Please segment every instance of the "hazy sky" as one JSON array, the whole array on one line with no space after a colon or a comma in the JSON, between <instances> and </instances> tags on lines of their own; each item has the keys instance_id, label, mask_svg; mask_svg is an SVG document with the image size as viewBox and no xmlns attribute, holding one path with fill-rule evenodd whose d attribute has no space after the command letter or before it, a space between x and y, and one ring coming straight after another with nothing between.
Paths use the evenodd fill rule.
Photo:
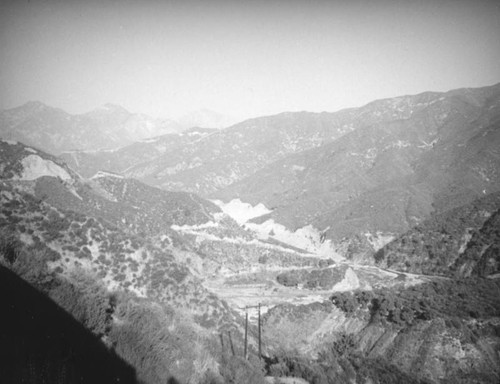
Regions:
<instances>
[{"instance_id":1,"label":"hazy sky","mask_svg":"<svg viewBox=\"0 0 500 384\"><path fill-rule=\"evenodd\" d=\"M334 111L344 107L359 106L374 99L422 92L428 90L443 91L455 88L491 85L500 81L500 2L475 0L321 1L268 0L238 1L166 1L2 0L0 7L0 108L10 108L31 100L38 100L73 113L85 112L107 102L119 104L134 112L141 112L157 116L175 116L191 110L205 108L240 117L245 117L299 110Z\"/></svg>"}]
</instances>

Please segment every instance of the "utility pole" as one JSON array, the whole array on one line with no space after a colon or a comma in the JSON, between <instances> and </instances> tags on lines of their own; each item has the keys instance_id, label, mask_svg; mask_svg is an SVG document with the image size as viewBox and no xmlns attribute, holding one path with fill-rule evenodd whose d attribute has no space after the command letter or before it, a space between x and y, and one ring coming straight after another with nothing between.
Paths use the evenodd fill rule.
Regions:
<instances>
[{"instance_id":1,"label":"utility pole","mask_svg":"<svg viewBox=\"0 0 500 384\"><path fill-rule=\"evenodd\" d=\"M245 326L244 345L244 358L246 361L247 357L247 353L248 335L248 305L246 308Z\"/></svg>"},{"instance_id":2,"label":"utility pole","mask_svg":"<svg viewBox=\"0 0 500 384\"><path fill-rule=\"evenodd\" d=\"M229 332L228 330L228 335L230 343L231 351L233 356L235 356L235 352L232 339L231 334L230 330Z\"/></svg>"},{"instance_id":3,"label":"utility pole","mask_svg":"<svg viewBox=\"0 0 500 384\"><path fill-rule=\"evenodd\" d=\"M223 332L220 332L220 339L222 350L223 355L225 351L224 350L224 343L223 336Z\"/></svg>"},{"instance_id":4,"label":"utility pole","mask_svg":"<svg viewBox=\"0 0 500 384\"><path fill-rule=\"evenodd\" d=\"M262 359L261 340L261 305L259 302L258 307L258 345L259 355L259 359Z\"/></svg>"}]
</instances>

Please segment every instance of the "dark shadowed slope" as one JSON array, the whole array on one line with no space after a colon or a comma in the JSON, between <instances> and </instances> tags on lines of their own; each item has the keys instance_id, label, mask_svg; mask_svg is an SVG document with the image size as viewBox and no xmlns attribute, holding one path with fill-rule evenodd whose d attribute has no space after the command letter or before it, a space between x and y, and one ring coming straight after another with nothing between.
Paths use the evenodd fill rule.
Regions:
<instances>
[{"instance_id":1,"label":"dark shadowed slope","mask_svg":"<svg viewBox=\"0 0 500 384\"><path fill-rule=\"evenodd\" d=\"M136 383L134 369L105 347L101 342L70 315L48 298L3 266L0 266L0 306L1 310L0 323L0 375L2 383L52 383L56 384L89 383Z\"/></svg>"}]
</instances>

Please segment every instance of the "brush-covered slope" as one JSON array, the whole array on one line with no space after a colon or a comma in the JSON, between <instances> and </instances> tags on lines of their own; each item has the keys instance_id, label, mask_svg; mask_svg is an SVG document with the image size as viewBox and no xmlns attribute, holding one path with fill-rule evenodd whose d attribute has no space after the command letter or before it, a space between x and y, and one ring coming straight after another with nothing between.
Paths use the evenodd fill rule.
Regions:
<instances>
[{"instance_id":1,"label":"brush-covered slope","mask_svg":"<svg viewBox=\"0 0 500 384\"><path fill-rule=\"evenodd\" d=\"M166 189L185 190L205 194L212 192L250 175L264 166L291 153L318 146L325 141L336 138L351 127L343 125L342 117L337 117L330 114L286 113L274 116L251 119L220 131L190 145L183 146L149 161L126 170L126 175Z\"/></svg>"},{"instance_id":2,"label":"brush-covered slope","mask_svg":"<svg viewBox=\"0 0 500 384\"><path fill-rule=\"evenodd\" d=\"M81 178L59 159L40 151L16 142L0 140L0 178L12 184L17 184L37 197L56 207L68 209L95 217L100 217L134 234L145 233L149 236L157 235L174 224L181 225L193 225L205 223L223 214L216 205L195 195L182 192L170 192L157 189L131 179L126 179L116 174L101 172L91 179L87 180Z\"/></svg>"},{"instance_id":3,"label":"brush-covered slope","mask_svg":"<svg viewBox=\"0 0 500 384\"><path fill-rule=\"evenodd\" d=\"M150 239L167 247L178 256L180 262L191 261L191 266L202 275L208 275L220 269L231 271L279 266L285 267L290 266L317 265L320 261L315 254L288 244L260 238L254 233L241 227L215 204L191 193L166 191L146 185L138 181L107 172L98 172L93 178L85 180L75 176L68 180L41 174L29 184L30 191L38 198L54 207L65 210L69 209L76 212L100 219L117 227L128 234ZM24 148L20 143L16 148L23 154ZM24 160L21 154L18 160L21 164ZM12 145L4 142L2 146L11 147ZM28 188L26 182L23 188ZM17 167L22 169L22 164Z\"/></svg>"},{"instance_id":4,"label":"brush-covered slope","mask_svg":"<svg viewBox=\"0 0 500 384\"><path fill-rule=\"evenodd\" d=\"M5 182L0 182L0 196L2 204L0 215L0 225L10 231L19 234L20 240L29 245L45 245L55 253L56 259L51 261L51 268L65 275L71 274L75 269L82 268L96 273L112 289L120 289L132 291L139 297L153 298L159 301L194 310L193 314L198 316L201 323L205 324L204 318L210 318L209 326L213 327L225 316L230 315L225 306L206 290L198 279L192 275L186 267L176 262L174 256L166 249L153 243L146 238L128 233L104 219L91 217L71 210L53 206L40 200L16 186ZM212 305L219 309L221 317L211 317Z\"/></svg>"},{"instance_id":5,"label":"brush-covered slope","mask_svg":"<svg viewBox=\"0 0 500 384\"><path fill-rule=\"evenodd\" d=\"M177 247L183 247L184 239L170 226L202 225L212 220L222 220L222 214L216 205L186 193L170 193L152 188L135 181L102 174L89 182L80 179L62 164L53 162L53 157L38 151L37 155L45 164L43 170L64 169L69 178L43 172L25 177L31 166L23 160L34 154L29 148L17 143L0 142L1 153L18 152L17 158L10 156L12 169L3 174L0 183L0 237L5 244L0 244L1 263L38 288L71 313L136 369L141 382L150 383L165 382L172 377L183 382L198 382L207 374L216 377L232 377L224 369L226 363L217 346L217 330L231 330L235 344L242 339L242 318L223 301L204 287L202 279L191 272L186 259L192 252L180 252ZM232 362L243 365L249 373L256 369L246 363ZM250 342L255 345L253 333Z\"/></svg>"},{"instance_id":6,"label":"brush-covered slope","mask_svg":"<svg viewBox=\"0 0 500 384\"><path fill-rule=\"evenodd\" d=\"M59 169L67 174L67 178L42 172L36 175L27 159L34 155L23 145L1 141L0 153L7 154L13 151L19 155L9 157L16 173L8 171L0 181L1 203L0 223L5 228L18 233L26 244L44 244L61 255L52 267L69 274L73 267L87 267L98 273L113 286L132 289L140 296L154 296L177 300L194 309L197 305L184 295L192 294L208 304L216 299L207 292L185 266L177 263L168 247L172 241L168 234L173 232L171 225L200 225L217 220L222 214L216 205L187 193L171 193L153 188L136 181L110 175L101 174L88 182L66 172L63 164L54 163L51 156L39 151L37 157L46 165L41 169ZM154 240L161 237L164 242ZM31 177L24 177L28 172Z\"/></svg>"},{"instance_id":7,"label":"brush-covered slope","mask_svg":"<svg viewBox=\"0 0 500 384\"><path fill-rule=\"evenodd\" d=\"M401 109L388 109L381 111L375 106L341 111L336 113L311 113L307 112L289 113L251 119L237 124L193 143L182 147L127 170L126 175L140 179L148 183L167 189L185 190L199 193L203 195L216 191L244 178L273 162L292 154L323 145L361 126L406 117L410 112L408 106L404 105Z\"/></svg>"},{"instance_id":8,"label":"brush-covered slope","mask_svg":"<svg viewBox=\"0 0 500 384\"><path fill-rule=\"evenodd\" d=\"M404 232L428 217L432 211L443 211L462 205L487 194L500 190L500 178L498 172L500 168L500 86L453 91L442 94L425 94L381 101L366 106L380 113L388 111L407 111L391 121L369 122L335 140L319 147L288 156L271 164L252 175L212 194L226 201L235 198L254 204L261 202L274 212L259 219L260 222L271 218L293 229L309 224L321 229L327 229L327 236L337 241L345 237L362 237L378 234L395 234Z\"/></svg>"},{"instance_id":9,"label":"brush-covered slope","mask_svg":"<svg viewBox=\"0 0 500 384\"><path fill-rule=\"evenodd\" d=\"M186 292L176 292L177 302L171 302L164 296L155 296L150 290L142 295L126 284L115 286L87 262L71 266L71 256L66 253L64 259L43 241L37 241L30 245L24 243L25 237L2 225L0 229L0 264L9 269L32 286L30 290L17 284L10 287L14 290L8 292L13 298L25 295L24 290L39 291L37 304L23 313L18 313L19 319L17 326L26 326L28 334L34 333L27 343L16 343L11 353L19 358L12 367L0 367L7 377L18 377L36 380L45 379L49 382L80 382L95 378L97 382L107 382L106 377L113 381L113 377L128 379L130 371L135 372L139 383L151 384L161 382L183 383L215 380L222 383L234 379L226 365L243 368L253 379L252 383L262 383L259 370L250 364L233 359L217 348L218 334L213 332L213 324L204 321L200 327L200 319L180 303L180 296L185 296ZM61 321L47 327L48 334L36 334L47 326L47 313L30 315L30 310L35 310L49 302L48 297L74 318L70 323L80 323L79 329L74 325L69 326ZM165 291L171 273L164 274L165 270L160 266L155 266L160 276L155 277L158 291ZM8 321L21 309L26 308L24 303L13 303L1 321ZM235 321L224 324L223 329L232 331L233 339L237 340L238 331L234 327ZM12 343L12 327L3 339L7 347ZM120 266L129 262L118 257L114 265ZM116 354L128 364L121 364L119 359L113 363L113 358ZM75 378L71 376L83 368L87 371ZM60 325L52 339L52 326ZM207 303L199 293L195 292L201 303ZM114 365L104 367L100 364L107 362ZM54 267L60 261L67 266ZM105 360L93 364L98 357ZM214 312L210 320L219 316ZM73 361L77 357L82 357L78 362ZM125 367L118 372L120 365ZM17 341L25 339L18 336ZM44 340L48 336L53 340Z\"/></svg>"},{"instance_id":10,"label":"brush-covered slope","mask_svg":"<svg viewBox=\"0 0 500 384\"><path fill-rule=\"evenodd\" d=\"M134 179L128 179L116 174L100 172L90 179L83 179L72 173L70 178L66 179L42 172L38 176L28 179L5 173L6 182L28 192L55 208L77 212L113 225L128 234L150 239L174 251L187 251L191 256L183 255L187 259L202 259L200 273L208 274L222 267L234 271L259 267L317 265L319 261L314 250L305 249L259 235L252 231L241 227L215 204L190 193L165 191L144 184ZM26 173L23 163L30 152L22 145L2 141L0 145L2 153L16 152L15 161L20 174ZM50 163L52 156L46 155L46 161ZM60 165L69 170L60 160ZM322 258L331 256L322 254Z\"/></svg>"},{"instance_id":11,"label":"brush-covered slope","mask_svg":"<svg viewBox=\"0 0 500 384\"><path fill-rule=\"evenodd\" d=\"M431 215L431 217L394 240L378 251L375 256L375 263L381 267L416 273L466 276L486 276L500 273L499 263L500 231L499 219L500 215L500 193L494 193L460 207L438 214Z\"/></svg>"}]
</instances>

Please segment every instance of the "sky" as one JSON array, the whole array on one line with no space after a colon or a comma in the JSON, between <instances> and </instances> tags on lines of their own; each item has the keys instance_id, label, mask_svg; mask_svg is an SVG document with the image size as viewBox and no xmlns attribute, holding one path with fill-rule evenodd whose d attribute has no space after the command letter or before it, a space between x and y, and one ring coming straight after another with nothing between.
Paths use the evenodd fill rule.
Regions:
<instances>
[{"instance_id":1,"label":"sky","mask_svg":"<svg viewBox=\"0 0 500 384\"><path fill-rule=\"evenodd\" d=\"M376 99L430 91L445 91L456 88L492 85L500 82L500 2L481 0L408 0L321 1L277 0L230 1L220 0L135 0L1 0L0 5L0 109L16 107L30 100L37 100L72 113L84 113L108 102L120 105L133 112L145 113L157 117L174 117L203 107L240 119L289 111L332 112L343 108L360 106Z\"/></svg>"}]
</instances>

